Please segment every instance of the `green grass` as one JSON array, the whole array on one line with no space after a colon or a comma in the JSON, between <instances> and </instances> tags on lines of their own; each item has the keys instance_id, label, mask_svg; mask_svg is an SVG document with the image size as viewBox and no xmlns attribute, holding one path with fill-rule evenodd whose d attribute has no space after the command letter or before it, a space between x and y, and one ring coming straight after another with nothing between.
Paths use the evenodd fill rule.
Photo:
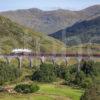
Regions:
<instances>
[{"instance_id":1,"label":"green grass","mask_svg":"<svg viewBox=\"0 0 100 100\"><path fill-rule=\"evenodd\" d=\"M66 99L70 100L68 99L73 100L80 100L80 96L82 95L83 91L83 90L74 89L70 87L66 86L59 86L61 85L58 86L50 84L39 84L40 88L40 89L37 93L29 94L12 94L4 93L0 93L0 100L59 100L57 99L62 100L68 100Z\"/></svg>"},{"instance_id":2,"label":"green grass","mask_svg":"<svg viewBox=\"0 0 100 100\"><path fill-rule=\"evenodd\" d=\"M52 97L43 95L39 95L29 94L25 95L13 94L9 94L5 93L7 94L0 94L0 100L54 100Z\"/></svg>"},{"instance_id":3,"label":"green grass","mask_svg":"<svg viewBox=\"0 0 100 100\"><path fill-rule=\"evenodd\" d=\"M41 88L39 92L40 93L45 93L46 92L48 94L52 94L62 96L68 97L72 99L73 100L80 100L80 96L82 95L83 91L82 90L74 89L70 87L66 86L59 86L44 84L46 85L42 85L40 86Z\"/></svg>"}]
</instances>

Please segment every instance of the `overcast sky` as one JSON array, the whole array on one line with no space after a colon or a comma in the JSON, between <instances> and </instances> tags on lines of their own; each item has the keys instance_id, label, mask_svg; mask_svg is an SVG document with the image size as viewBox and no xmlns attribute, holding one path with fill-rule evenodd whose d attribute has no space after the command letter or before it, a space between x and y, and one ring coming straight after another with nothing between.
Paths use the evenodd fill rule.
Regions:
<instances>
[{"instance_id":1,"label":"overcast sky","mask_svg":"<svg viewBox=\"0 0 100 100\"><path fill-rule=\"evenodd\" d=\"M14 10L19 9L23 9L34 8L38 8L43 10L47 10L62 9L77 10L83 9L90 6L98 4L100 4L100 0L0 0L0 11Z\"/></svg>"}]
</instances>

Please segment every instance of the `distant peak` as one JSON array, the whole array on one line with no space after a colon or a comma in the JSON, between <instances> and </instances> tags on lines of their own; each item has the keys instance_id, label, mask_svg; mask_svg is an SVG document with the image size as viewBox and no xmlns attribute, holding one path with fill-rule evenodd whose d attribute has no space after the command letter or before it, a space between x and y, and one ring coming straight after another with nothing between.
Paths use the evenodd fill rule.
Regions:
<instances>
[{"instance_id":1,"label":"distant peak","mask_svg":"<svg viewBox=\"0 0 100 100\"><path fill-rule=\"evenodd\" d=\"M94 5L86 8L82 10L93 9L100 9L100 4L96 5Z\"/></svg>"},{"instance_id":2,"label":"distant peak","mask_svg":"<svg viewBox=\"0 0 100 100\"><path fill-rule=\"evenodd\" d=\"M29 10L38 12L42 12L43 10L36 8L29 8L31 9L27 9Z\"/></svg>"},{"instance_id":3,"label":"distant peak","mask_svg":"<svg viewBox=\"0 0 100 100\"><path fill-rule=\"evenodd\" d=\"M100 4L91 6L89 7L100 7Z\"/></svg>"}]
</instances>

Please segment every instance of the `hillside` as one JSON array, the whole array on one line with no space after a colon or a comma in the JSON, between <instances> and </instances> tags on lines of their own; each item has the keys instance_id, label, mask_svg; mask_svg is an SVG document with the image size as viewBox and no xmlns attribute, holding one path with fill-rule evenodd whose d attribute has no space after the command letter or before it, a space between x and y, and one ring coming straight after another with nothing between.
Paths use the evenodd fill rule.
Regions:
<instances>
[{"instance_id":1,"label":"hillside","mask_svg":"<svg viewBox=\"0 0 100 100\"><path fill-rule=\"evenodd\" d=\"M13 50L11 49L18 48L28 48L34 51L35 52L36 50L36 53L39 49L40 46L40 51L45 52L52 52L53 48L55 51L56 52L60 52L62 47L64 49L65 49L65 45L61 42L57 40L52 38L53 37L46 36L41 33L41 34L37 32L33 31L30 29L24 27L20 25L15 23L8 19L4 17L0 16L0 53L9 53Z\"/></svg>"},{"instance_id":2,"label":"hillside","mask_svg":"<svg viewBox=\"0 0 100 100\"><path fill-rule=\"evenodd\" d=\"M42 32L48 34L53 33L60 30L70 26L77 22L84 21L82 20L94 18L100 15L100 5L94 5L96 6L92 6L88 8L84 9L80 11L74 11L61 9L50 11L43 11L39 9L34 8L25 10L9 11L5 12L1 12L0 14L11 19L12 20L22 25L30 28L34 30L34 29L39 32Z\"/></svg>"},{"instance_id":3,"label":"hillside","mask_svg":"<svg viewBox=\"0 0 100 100\"><path fill-rule=\"evenodd\" d=\"M69 38L69 41L71 36L71 38L74 37L75 38L76 36L76 40L80 39L81 41L78 42L85 43L89 43L87 42L91 41L95 43L100 43L100 37L99 39L100 35L100 17L98 17L90 20L86 20L78 23L76 23L72 26L68 28L66 28L63 30L61 30L50 35L51 36L63 41L62 37L64 34L64 39L66 36L66 41L69 42L67 41ZM72 40L68 43L71 44L75 44L75 39L73 42ZM95 41L93 38L95 38L96 37Z\"/></svg>"}]
</instances>

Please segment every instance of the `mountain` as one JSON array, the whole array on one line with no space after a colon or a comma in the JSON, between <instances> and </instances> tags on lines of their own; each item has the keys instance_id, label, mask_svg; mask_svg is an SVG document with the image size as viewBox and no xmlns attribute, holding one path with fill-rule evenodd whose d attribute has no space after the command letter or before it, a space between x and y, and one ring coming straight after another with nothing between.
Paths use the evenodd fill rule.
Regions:
<instances>
[{"instance_id":1,"label":"mountain","mask_svg":"<svg viewBox=\"0 0 100 100\"><path fill-rule=\"evenodd\" d=\"M11 21L11 20L4 17L0 16L0 53L11 53L12 50L16 48L28 48L32 50L33 52L37 52L39 49L40 47L40 51L43 52L50 53L48 52L53 52L54 49L58 54L58 52L63 51L65 50L65 45L61 42L60 41L53 38L45 35L41 33L34 31L28 28L26 28L18 24L15 24L17 23ZM62 50L61 49L62 47Z\"/></svg>"},{"instance_id":2,"label":"mountain","mask_svg":"<svg viewBox=\"0 0 100 100\"><path fill-rule=\"evenodd\" d=\"M94 5L96 6L92 6L87 8L80 11L78 12L81 13L85 14L89 17L97 17L99 15L100 17L100 5Z\"/></svg>"},{"instance_id":3,"label":"mountain","mask_svg":"<svg viewBox=\"0 0 100 100\"><path fill-rule=\"evenodd\" d=\"M78 22L76 23L72 26L56 32L52 34L49 35L51 36L58 39L62 41L67 40L64 42L68 42L70 45L71 43L74 44L77 42L82 43L89 43L87 42L91 41L95 43L98 43L96 42L100 43L100 16L95 18L94 19L82 21L83 22ZM71 40L74 39L74 41Z\"/></svg>"},{"instance_id":4,"label":"mountain","mask_svg":"<svg viewBox=\"0 0 100 100\"><path fill-rule=\"evenodd\" d=\"M34 8L25 10L9 11L5 12L1 12L0 15L7 17L13 21L18 23L22 25L30 28L34 30L34 29L39 32L44 32L42 33L48 34L53 33L62 29L66 29L64 28L71 26L77 22L79 22L87 19L91 19L96 17L100 15L100 5L94 5L96 6L92 6L88 8L78 11L74 11L61 9L50 11L43 11L39 9Z\"/></svg>"},{"instance_id":5,"label":"mountain","mask_svg":"<svg viewBox=\"0 0 100 100\"><path fill-rule=\"evenodd\" d=\"M72 11L61 10L49 11L41 11L43 10L36 9L32 8L34 9L23 10L11 11L1 13L1 15L2 15L9 18L14 21L22 25L36 30L40 32L42 32L48 34L55 32L61 29L70 24L70 25L75 22L78 21L79 17L78 18L77 14Z\"/></svg>"}]
</instances>

